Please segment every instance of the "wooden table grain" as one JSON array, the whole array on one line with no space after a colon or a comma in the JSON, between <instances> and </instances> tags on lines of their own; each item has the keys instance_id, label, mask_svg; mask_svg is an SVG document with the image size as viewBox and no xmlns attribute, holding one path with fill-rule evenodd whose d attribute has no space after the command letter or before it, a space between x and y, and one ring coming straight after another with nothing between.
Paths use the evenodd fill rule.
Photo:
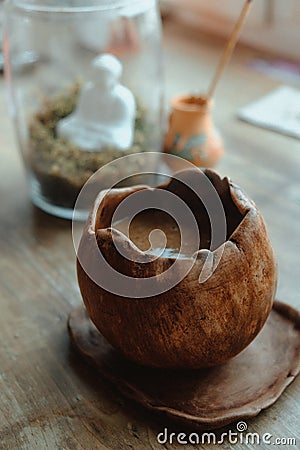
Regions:
<instances>
[{"instance_id":1,"label":"wooden table grain","mask_svg":"<svg viewBox=\"0 0 300 450\"><path fill-rule=\"evenodd\" d=\"M0 196L1 200L0 225L0 448L4 450L13 449L71 449L178 449L183 446L174 443L163 446L157 442L156 436L166 425L163 418L158 418L122 397L71 349L66 325L69 310L81 302L75 274L75 255L72 242L70 222L51 217L31 206L22 163L5 103L4 84L1 79L0 126ZM226 142L226 153L218 168L221 174L228 175L245 189L259 206L266 220L279 265L278 298L300 309L299 289L300 285L300 141L251 126L236 119L236 109L275 88L280 82L252 71L248 64L257 53L243 47L239 47L218 88L214 118ZM180 28L178 24L169 22L165 29L166 99L181 91L194 90L205 92L222 47L222 42L193 30ZM300 378L295 380L273 407L248 422L248 431L272 434L274 438L296 438L298 445L291 447L278 445L274 448L300 448ZM252 449L252 445L227 443L217 448ZM213 445L201 445L196 448L213 448ZM261 444L258 448L270 448Z\"/></svg>"}]
</instances>

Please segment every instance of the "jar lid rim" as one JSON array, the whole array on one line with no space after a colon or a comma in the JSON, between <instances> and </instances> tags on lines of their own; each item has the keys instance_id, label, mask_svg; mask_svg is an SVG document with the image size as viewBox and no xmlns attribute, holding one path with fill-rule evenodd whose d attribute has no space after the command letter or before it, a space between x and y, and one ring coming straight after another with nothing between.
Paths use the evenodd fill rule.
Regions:
<instances>
[{"instance_id":1,"label":"jar lid rim","mask_svg":"<svg viewBox=\"0 0 300 450\"><path fill-rule=\"evenodd\" d=\"M6 5L30 12L51 13L57 12L60 13L94 12L97 11L112 10L120 8L126 8L130 14L130 10L138 5L143 8L139 12L146 9L151 5L155 4L157 0L91 0L87 1L81 0L65 2L63 6L59 0L55 1L47 0L49 1L41 0L7 0Z\"/></svg>"}]
</instances>

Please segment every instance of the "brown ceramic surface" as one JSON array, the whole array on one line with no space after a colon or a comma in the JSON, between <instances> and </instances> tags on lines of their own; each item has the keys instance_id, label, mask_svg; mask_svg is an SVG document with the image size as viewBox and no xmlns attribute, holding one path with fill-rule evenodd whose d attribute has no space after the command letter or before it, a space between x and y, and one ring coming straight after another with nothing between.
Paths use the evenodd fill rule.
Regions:
<instances>
[{"instance_id":1,"label":"brown ceramic surface","mask_svg":"<svg viewBox=\"0 0 300 450\"><path fill-rule=\"evenodd\" d=\"M118 230L130 238L131 241L141 250L154 255L168 257L179 257L184 258L191 257L193 253L193 248L191 244L192 238L189 228L185 229L185 234L187 237L186 242L181 243L181 236L180 229L175 219L165 212L154 210L147 210L138 214L130 221L128 217L124 219L112 224L113 228ZM159 230L163 231L164 235L158 234L156 237L152 235L151 243L149 240L149 235L154 230Z\"/></svg>"},{"instance_id":2,"label":"brown ceramic surface","mask_svg":"<svg viewBox=\"0 0 300 450\"><path fill-rule=\"evenodd\" d=\"M197 221L201 234L200 248L193 268L183 280L169 291L153 297L141 298L130 298L109 293L94 282L82 267L102 271L103 264L99 258L99 248L110 266L117 271L134 278L153 277L163 272L174 264L174 258L161 258L149 262L149 255L140 251L122 234L110 228L113 213L120 202L134 192L150 188L141 186L113 191L103 198L103 193L99 196L82 237L79 249L78 278L82 296L89 316L108 341L128 358L138 363L154 367L177 368L192 368L207 367L225 362L243 350L256 336L264 324L271 309L277 283L277 270L274 256L263 218L254 204L239 188L226 178L222 179L212 171L206 169L205 174L218 193L225 211L227 223L227 235L224 242L218 242L211 253L208 249L211 237L210 222L205 208L197 196L181 182L174 179L159 187L178 195L189 207ZM211 277L199 285L199 275L208 256L214 263L222 246L223 254ZM190 170L181 173L182 179L198 187L201 195L206 188L199 170ZM115 245L112 235L128 257L121 256ZM144 264L134 262L135 254L143 258ZM183 259L180 267L185 267ZM152 283L158 282L154 277Z\"/></svg>"},{"instance_id":3,"label":"brown ceramic surface","mask_svg":"<svg viewBox=\"0 0 300 450\"><path fill-rule=\"evenodd\" d=\"M208 369L185 371L175 371L145 368L131 363L121 357L106 341L89 319L83 307L73 310L69 317L69 330L72 341L78 351L121 391L124 395L133 399L151 410L166 414L177 421L204 429L216 429L239 419L244 419L255 416L262 410L272 405L298 374L300 369L300 313L289 306L277 301L263 329L252 343L242 353L223 365Z\"/></svg>"}]
</instances>

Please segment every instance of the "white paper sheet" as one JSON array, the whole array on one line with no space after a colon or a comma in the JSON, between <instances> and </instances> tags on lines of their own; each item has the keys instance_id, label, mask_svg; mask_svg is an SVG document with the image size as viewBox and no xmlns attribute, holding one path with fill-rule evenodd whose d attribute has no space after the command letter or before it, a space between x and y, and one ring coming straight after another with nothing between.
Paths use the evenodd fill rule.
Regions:
<instances>
[{"instance_id":1,"label":"white paper sheet","mask_svg":"<svg viewBox=\"0 0 300 450\"><path fill-rule=\"evenodd\" d=\"M300 90L286 86L282 86L247 106L241 108L238 112L238 117L243 120L261 127L270 129L279 133L295 137L300 139Z\"/></svg>"}]
</instances>

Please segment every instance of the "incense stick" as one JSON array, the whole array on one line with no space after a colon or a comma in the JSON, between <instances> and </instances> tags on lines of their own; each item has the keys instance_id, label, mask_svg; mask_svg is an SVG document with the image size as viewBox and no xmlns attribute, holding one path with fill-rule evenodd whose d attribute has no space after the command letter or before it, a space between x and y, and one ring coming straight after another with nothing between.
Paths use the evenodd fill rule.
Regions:
<instances>
[{"instance_id":1,"label":"incense stick","mask_svg":"<svg viewBox=\"0 0 300 450\"><path fill-rule=\"evenodd\" d=\"M212 98L218 83L225 68L231 57L239 38L241 29L245 21L249 11L252 4L252 0L247 0L243 8L239 18L233 30L226 46L223 53L218 65L213 79L208 92L207 98L210 99Z\"/></svg>"}]
</instances>

